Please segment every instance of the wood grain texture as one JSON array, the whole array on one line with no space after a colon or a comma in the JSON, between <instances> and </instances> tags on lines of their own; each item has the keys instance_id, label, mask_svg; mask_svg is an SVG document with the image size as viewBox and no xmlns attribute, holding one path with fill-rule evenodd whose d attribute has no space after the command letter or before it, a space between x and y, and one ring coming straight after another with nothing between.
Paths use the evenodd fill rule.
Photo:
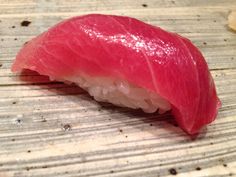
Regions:
<instances>
[{"instance_id":1,"label":"wood grain texture","mask_svg":"<svg viewBox=\"0 0 236 177\"><path fill-rule=\"evenodd\" d=\"M60 176L64 177L85 176L129 176L156 177L169 176L192 177L219 177L236 176L236 34L227 28L227 16L231 10L236 10L236 0L189 0L151 0L147 1L141 0L131 1L115 0L70 0L66 1L58 0L0 0L0 177L24 177L28 176L37 177L47 177ZM40 76L32 72L25 72L21 75L11 73L10 67L17 52L24 43L63 19L73 16L89 13L99 13L125 15L131 16L185 36L192 40L202 51L208 63L216 83L218 93L223 104L216 121L207 127L196 139L192 139L180 130L175 124L169 113L163 115L153 114L145 114L139 111L116 107L109 104L97 103L84 91L74 85L68 85L57 82L50 82L47 77ZM31 22L28 27L20 26L23 19Z\"/></svg>"}]
</instances>

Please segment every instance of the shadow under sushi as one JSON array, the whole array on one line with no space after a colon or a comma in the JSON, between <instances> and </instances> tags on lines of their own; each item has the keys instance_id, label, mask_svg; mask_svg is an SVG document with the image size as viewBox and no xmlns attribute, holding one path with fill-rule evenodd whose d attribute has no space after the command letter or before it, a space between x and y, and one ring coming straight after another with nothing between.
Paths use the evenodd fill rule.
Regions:
<instances>
[{"instance_id":1,"label":"shadow under sushi","mask_svg":"<svg viewBox=\"0 0 236 177\"><path fill-rule=\"evenodd\" d=\"M145 113L140 109L135 110L133 109L118 107L113 105L109 103L98 102L93 99L88 93L81 88L74 84L65 84L61 82L50 81L48 77L40 75L37 72L29 70L23 70L20 75L20 80L24 82L28 85L36 85L44 89L48 89L49 92L54 93L51 95L60 95L66 96L70 95L74 98L69 97L66 99L72 99L70 100L76 104L81 105L83 101L91 102L91 106L95 112L93 113L99 112L102 110L106 112L106 114L111 115L110 119L122 121L121 117L124 118L123 124L125 124L128 126L132 126L132 121L138 119L140 123L133 125L141 131L146 131L150 133L158 139L161 138L168 138L181 137L185 141L199 139L205 136L208 128L203 129L199 134L191 136L188 135L179 128L170 111L163 114L159 114L158 112L154 113ZM85 109L87 109L86 106L81 106ZM119 113L114 115L114 112ZM119 128L122 130L122 127Z\"/></svg>"}]
</instances>

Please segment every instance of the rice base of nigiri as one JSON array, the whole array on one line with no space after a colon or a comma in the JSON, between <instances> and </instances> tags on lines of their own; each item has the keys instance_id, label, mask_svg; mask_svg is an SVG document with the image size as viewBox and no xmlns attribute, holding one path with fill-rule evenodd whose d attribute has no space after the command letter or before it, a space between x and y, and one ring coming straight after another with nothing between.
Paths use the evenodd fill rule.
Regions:
<instances>
[{"instance_id":1,"label":"rice base of nigiri","mask_svg":"<svg viewBox=\"0 0 236 177\"><path fill-rule=\"evenodd\" d=\"M63 80L65 82L71 82L76 84L80 87L87 91L90 95L94 97L95 100L102 102L108 102L118 106L131 108L136 109L141 108L144 112L151 113L158 111L159 113L163 113L171 109L171 106L169 102L157 94L153 92L140 87L134 85L126 81L109 77L93 77L85 74L81 74L76 76L64 77ZM51 80L55 80L52 77Z\"/></svg>"}]
</instances>

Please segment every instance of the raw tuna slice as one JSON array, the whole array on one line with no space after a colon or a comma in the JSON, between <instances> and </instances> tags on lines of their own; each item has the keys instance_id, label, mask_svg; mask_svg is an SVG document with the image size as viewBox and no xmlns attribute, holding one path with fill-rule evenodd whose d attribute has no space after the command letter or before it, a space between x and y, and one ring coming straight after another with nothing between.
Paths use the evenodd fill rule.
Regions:
<instances>
[{"instance_id":1,"label":"raw tuna slice","mask_svg":"<svg viewBox=\"0 0 236 177\"><path fill-rule=\"evenodd\" d=\"M200 51L187 39L177 34L168 32L162 29L142 22L133 18L118 16L93 14L71 18L60 23L33 39L20 50L12 67L12 72L17 72L23 69L28 69L36 71L41 74L49 76L52 80L68 81L76 83L80 86L85 89L98 101L106 101L121 106L125 106L133 108L141 108L147 112L155 112L158 108L160 113L171 110L180 127L189 134L193 134L198 133L201 128L215 119L220 106L220 102L217 96L214 82L210 73L206 62Z\"/></svg>"}]
</instances>

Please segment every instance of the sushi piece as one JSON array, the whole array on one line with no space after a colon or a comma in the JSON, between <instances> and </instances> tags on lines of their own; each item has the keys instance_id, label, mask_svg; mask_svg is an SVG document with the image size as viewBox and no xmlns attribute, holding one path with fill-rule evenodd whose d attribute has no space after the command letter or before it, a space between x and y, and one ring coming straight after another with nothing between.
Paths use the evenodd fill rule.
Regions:
<instances>
[{"instance_id":1,"label":"sushi piece","mask_svg":"<svg viewBox=\"0 0 236 177\"><path fill-rule=\"evenodd\" d=\"M216 117L220 104L212 77L208 69L207 63L199 50L187 39L179 35L145 23L133 18L120 16L92 14L91 15L79 16L61 22L40 35L29 42L20 50L12 67L12 72L18 72L24 69L28 69L36 71L41 74L49 76L51 80L55 80L75 83L87 91L98 101L103 101L112 103L116 105L137 109L140 108L149 113L157 111L161 113L171 110L177 122L182 129L189 134L194 134L199 132L201 128L213 121Z\"/></svg>"}]
</instances>

